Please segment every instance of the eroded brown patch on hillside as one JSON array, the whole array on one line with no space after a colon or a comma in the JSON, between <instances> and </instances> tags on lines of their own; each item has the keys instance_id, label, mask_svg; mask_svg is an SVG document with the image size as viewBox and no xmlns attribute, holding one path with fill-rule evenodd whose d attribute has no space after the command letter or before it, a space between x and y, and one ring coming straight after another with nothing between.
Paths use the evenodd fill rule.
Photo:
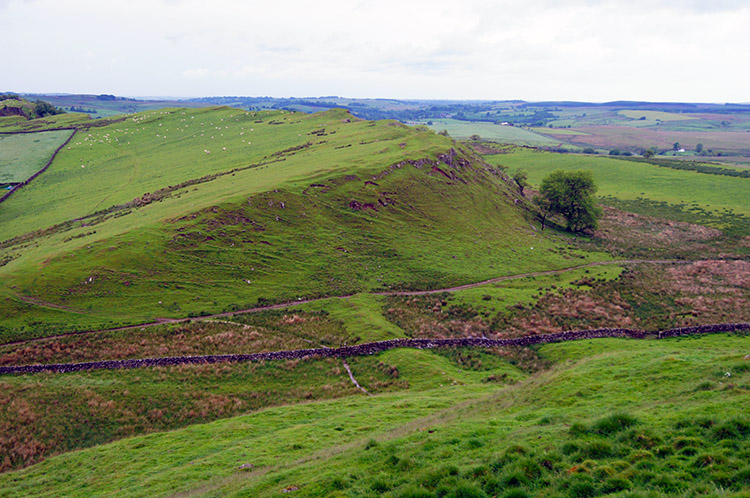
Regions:
<instances>
[{"instance_id":1,"label":"eroded brown patch on hillside","mask_svg":"<svg viewBox=\"0 0 750 498\"><path fill-rule=\"evenodd\" d=\"M695 254L715 254L724 249L711 242L718 241L723 235L720 230L700 225L664 219L623 211L610 207L602 206L604 214L600 222L600 228L595 232L593 240L610 253L622 255L638 255L655 254L672 255Z\"/></svg>"}]
</instances>

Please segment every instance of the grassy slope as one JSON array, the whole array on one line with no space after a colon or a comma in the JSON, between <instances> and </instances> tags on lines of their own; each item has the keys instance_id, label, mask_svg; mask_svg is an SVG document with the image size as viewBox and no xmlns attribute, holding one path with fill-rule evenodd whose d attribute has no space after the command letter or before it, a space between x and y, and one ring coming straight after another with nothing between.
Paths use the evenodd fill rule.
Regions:
<instances>
[{"instance_id":1,"label":"grassy slope","mask_svg":"<svg viewBox=\"0 0 750 498\"><path fill-rule=\"evenodd\" d=\"M442 167L458 179L447 178L427 165L390 167L406 159L434 159L453 145L448 139L388 122L351 121L341 110L309 116L279 112L256 114L221 107L213 110L167 110L132 116L125 121L79 133L55 161L51 169L5 205L0 218L10 235L18 235L84 216L191 178L252 167L171 192L159 201L76 222L66 229L13 244L5 253L9 261L0 271L6 285L0 307L6 316L5 339L43 335L64 329L94 327L250 307L263 302L405 287L414 288L446 286L531 270L568 267L603 256L575 253L533 230L511 203L515 194L503 179L476 163ZM20 294L67 307L60 309L21 302ZM354 201L376 207L358 211L348 207ZM472 158L461 152L455 160Z\"/></svg>"},{"instance_id":2,"label":"grassy slope","mask_svg":"<svg viewBox=\"0 0 750 498\"><path fill-rule=\"evenodd\" d=\"M272 409L237 418L124 441L50 459L34 467L0 476L0 486L9 496L104 495L116 492L119 496L166 495L182 491L184 496L276 496L288 486L299 487L295 495L437 496L454 489L475 487L475 496L502 495L514 488L540 496L600 496L608 483L650 492L655 496L673 495L675 490L690 488L720 496L742 496L735 491L747 456L750 427L746 412L750 374L741 352L750 347L747 336L715 336L658 341L596 340L543 346L540 352L556 365L507 388L483 382L489 372L455 365L438 353L401 350L381 355L381 359L402 369L402 377L420 388L420 392L396 393ZM607 413L627 413L636 423L629 431L612 422L599 432L594 422ZM255 465L249 472L237 470L243 462Z\"/></svg>"},{"instance_id":3,"label":"grassy slope","mask_svg":"<svg viewBox=\"0 0 750 498\"><path fill-rule=\"evenodd\" d=\"M66 113L29 120L19 117L12 116L0 118L0 132L35 131L52 130L80 125L91 125L92 123L88 115L81 113ZM97 125L102 123L93 123Z\"/></svg>"},{"instance_id":4,"label":"grassy slope","mask_svg":"<svg viewBox=\"0 0 750 498\"><path fill-rule=\"evenodd\" d=\"M67 139L72 132L67 131L52 131L30 134L8 135L0 135L0 183L23 182L43 167L55 149Z\"/></svg>"},{"instance_id":5,"label":"grassy slope","mask_svg":"<svg viewBox=\"0 0 750 498\"><path fill-rule=\"evenodd\" d=\"M574 155L565 155L518 149L510 153L485 157L489 163L505 165L512 170L522 168L528 171L529 181L538 186L543 177L557 169L582 169L592 171L598 187L597 195L601 197L613 197L622 201L646 201L686 207L688 211L694 211L697 217L705 218L705 224L725 229L729 222L722 217L737 215L741 218L750 215L750 203L747 193L750 182L746 179L703 174L690 171L682 171L646 164L638 164L609 158ZM631 202L630 208L637 212L637 206Z\"/></svg>"}]
</instances>

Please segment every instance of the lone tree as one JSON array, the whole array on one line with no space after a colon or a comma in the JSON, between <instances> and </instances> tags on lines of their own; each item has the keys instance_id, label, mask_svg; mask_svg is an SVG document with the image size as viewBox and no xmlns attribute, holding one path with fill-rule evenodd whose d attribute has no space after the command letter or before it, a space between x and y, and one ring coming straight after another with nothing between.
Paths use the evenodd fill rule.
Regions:
<instances>
[{"instance_id":1,"label":"lone tree","mask_svg":"<svg viewBox=\"0 0 750 498\"><path fill-rule=\"evenodd\" d=\"M597 205L593 195L597 189L590 171L579 170L573 171L556 170L545 177L540 186L540 199L534 202L540 208L543 223L548 215L561 214L567 219L567 229L574 232L580 232L586 230L594 230L598 226L597 221L603 212Z\"/></svg>"},{"instance_id":2,"label":"lone tree","mask_svg":"<svg viewBox=\"0 0 750 498\"><path fill-rule=\"evenodd\" d=\"M519 189L520 194L524 196L524 189L529 185L528 180L528 175L526 171L521 168L513 173L512 178L516 183Z\"/></svg>"}]
</instances>

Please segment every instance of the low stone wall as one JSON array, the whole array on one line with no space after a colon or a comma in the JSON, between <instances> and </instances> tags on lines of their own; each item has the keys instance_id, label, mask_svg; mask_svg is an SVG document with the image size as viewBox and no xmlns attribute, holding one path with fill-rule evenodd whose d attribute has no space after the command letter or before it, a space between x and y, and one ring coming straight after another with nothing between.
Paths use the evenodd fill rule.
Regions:
<instances>
[{"instance_id":1,"label":"low stone wall","mask_svg":"<svg viewBox=\"0 0 750 498\"><path fill-rule=\"evenodd\" d=\"M76 132L75 128L59 128L62 130L66 130L70 129L73 130L71 134L60 146L55 149L50 157L43 167L31 176L19 184L0 198L0 203L4 202L8 198L18 190L29 183L48 169L58 153L71 141ZM15 132L8 134L36 133L34 132Z\"/></svg>"},{"instance_id":2,"label":"low stone wall","mask_svg":"<svg viewBox=\"0 0 750 498\"><path fill-rule=\"evenodd\" d=\"M443 347L504 347L517 346L522 347L540 344L602 338L625 338L642 339L649 336L658 339L688 335L718 333L744 330L750 332L750 323L730 323L670 329L654 333L636 329L607 328L528 336L506 339L470 338L438 339L394 339L337 348L318 348L261 353L171 357L101 361L60 364L44 364L0 367L0 374L22 374L46 372L64 373L68 372L107 369L119 369L192 364L208 364L226 362L289 360L314 357L337 358L370 355L397 348L429 349Z\"/></svg>"}]
</instances>

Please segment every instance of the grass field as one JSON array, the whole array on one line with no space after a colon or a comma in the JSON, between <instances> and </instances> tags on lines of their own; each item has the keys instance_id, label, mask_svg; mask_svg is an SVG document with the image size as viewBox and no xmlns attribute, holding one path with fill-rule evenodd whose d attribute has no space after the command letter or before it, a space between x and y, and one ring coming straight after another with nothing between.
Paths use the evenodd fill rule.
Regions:
<instances>
[{"instance_id":1,"label":"grass field","mask_svg":"<svg viewBox=\"0 0 750 498\"><path fill-rule=\"evenodd\" d=\"M560 142L548 137L543 136L519 127L498 125L493 123L485 122L472 122L449 119L435 119L430 128L436 131L447 130L451 137L459 139L466 139L475 134L484 139L505 143L530 146L559 146Z\"/></svg>"},{"instance_id":2,"label":"grass field","mask_svg":"<svg viewBox=\"0 0 750 498\"><path fill-rule=\"evenodd\" d=\"M58 147L73 133L69 129L60 131L52 131L29 134L0 135L0 183L10 183L21 182L27 179L43 167L54 151Z\"/></svg>"},{"instance_id":3,"label":"grass field","mask_svg":"<svg viewBox=\"0 0 750 498\"><path fill-rule=\"evenodd\" d=\"M637 110L621 110L617 113L631 119L639 120L645 117L645 121L661 121L666 122L677 121L694 120L699 118L688 115L659 111Z\"/></svg>"},{"instance_id":4,"label":"grass field","mask_svg":"<svg viewBox=\"0 0 750 498\"><path fill-rule=\"evenodd\" d=\"M88 115L80 113L66 113L30 120L14 117L8 117L0 118L0 132L37 131L52 130L73 127L77 125L90 124L90 120Z\"/></svg>"},{"instance_id":5,"label":"grass field","mask_svg":"<svg viewBox=\"0 0 750 498\"><path fill-rule=\"evenodd\" d=\"M48 459L32 468L0 475L0 486L9 496L117 494L121 496L163 495L214 496L278 496L293 488L297 496L511 496L598 496L620 491L660 497L688 492L740 498L746 477L750 424L746 411L750 373L740 353L750 347L747 336L714 335L709 337L647 341L611 339L541 346L539 353L550 367L531 375L512 367L461 360L461 354L399 350L379 355L377 360L396 367L412 388L408 391L268 409L256 413L165 433L137 437ZM91 376L62 376L59 382L103 381ZM501 371L515 384L497 385L494 380ZM23 377L3 382L30 382Z\"/></svg>"},{"instance_id":6,"label":"grass field","mask_svg":"<svg viewBox=\"0 0 750 498\"><path fill-rule=\"evenodd\" d=\"M693 150L698 143L702 143L705 148L718 152L746 155L750 154L750 134L744 131L724 131L712 130L690 131L676 131L668 129L648 129L624 126L585 126L569 130L580 132L580 136L566 137L568 141L581 147L592 147L607 151L616 148L623 150L641 151L653 147L664 150L671 150L674 143L678 142L687 150Z\"/></svg>"},{"instance_id":7,"label":"grass field","mask_svg":"<svg viewBox=\"0 0 750 498\"><path fill-rule=\"evenodd\" d=\"M680 211L691 213L693 221L698 221L717 228L727 228L735 224L747 226L747 218L750 214L750 199L747 195L749 179L703 174L691 171L682 171L648 164L623 161L606 157L598 157L549 153L518 149L512 153L485 157L491 163L504 165L512 170L522 168L528 171L530 183L538 186L543 177L557 169L582 169L592 171L598 188L597 195L601 198L613 198L626 203L632 209L638 211L638 203L643 204L644 214L654 214L647 208L661 203L680 207Z\"/></svg>"},{"instance_id":8,"label":"grass field","mask_svg":"<svg viewBox=\"0 0 750 498\"><path fill-rule=\"evenodd\" d=\"M442 168L403 163L408 160L434 160L455 145L450 139L390 122L360 122L341 110L312 115L275 112L256 114L229 108L166 110L128 117L126 121L79 132L58 156L50 169L3 206L0 216L7 237L18 237L5 242L1 309L7 318L0 331L7 341L12 337L49 334L64 329L84 329L248 308L263 303L400 288L445 287L527 270L560 268L606 257L602 255L558 250L561 243L535 231L513 203L516 193L503 177L475 163L469 152L454 150L456 164ZM153 298L168 291L167 299Z\"/></svg>"}]
</instances>

